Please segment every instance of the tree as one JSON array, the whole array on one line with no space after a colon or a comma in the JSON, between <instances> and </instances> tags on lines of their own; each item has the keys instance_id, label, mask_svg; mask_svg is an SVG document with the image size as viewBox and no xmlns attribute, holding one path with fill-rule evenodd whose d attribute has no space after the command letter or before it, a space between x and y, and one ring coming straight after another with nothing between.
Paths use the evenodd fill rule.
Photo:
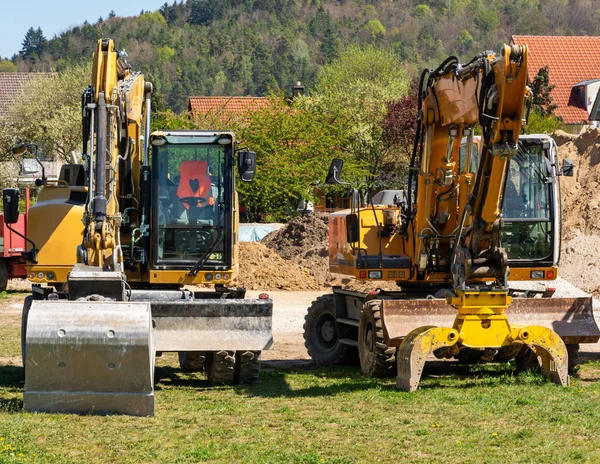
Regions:
<instances>
[{"instance_id":1,"label":"tree","mask_svg":"<svg viewBox=\"0 0 600 464\"><path fill-rule=\"evenodd\" d=\"M549 70L548 66L544 66L539 70L537 75L534 77L533 81L529 83L533 96L532 102L533 108L543 116L552 116L557 106L551 102L553 101L551 93L555 86L550 84L549 74Z\"/></svg>"},{"instance_id":2,"label":"tree","mask_svg":"<svg viewBox=\"0 0 600 464\"><path fill-rule=\"evenodd\" d=\"M562 129L564 125L561 118L554 115L557 105L553 104L551 93L555 86L550 84L549 75L549 68L545 66L538 71L538 73L529 84L532 91L532 105L525 130L528 133L551 133L558 129Z\"/></svg>"},{"instance_id":3,"label":"tree","mask_svg":"<svg viewBox=\"0 0 600 464\"><path fill-rule=\"evenodd\" d=\"M378 176L382 174L381 169L390 159L393 154L391 147L386 143L382 126L389 102L399 100L408 93L408 80L400 59L390 50L371 45L366 47L350 46L331 64L323 67L318 75L316 89L312 99L315 110L326 112L333 118L342 120L350 129L349 141L345 149L358 162L365 166L369 173L363 181L367 187L375 187Z\"/></svg>"},{"instance_id":4,"label":"tree","mask_svg":"<svg viewBox=\"0 0 600 464\"><path fill-rule=\"evenodd\" d=\"M15 64L11 61L7 59L1 59L0 62L0 72L17 72L18 70Z\"/></svg>"},{"instance_id":5,"label":"tree","mask_svg":"<svg viewBox=\"0 0 600 464\"><path fill-rule=\"evenodd\" d=\"M11 145L19 141L35 142L42 148L46 156L57 156L65 161L72 151L80 150L81 144L81 93L88 83L91 72L91 65L70 68L57 75L34 77L25 84L21 97L9 108L7 116L0 123L0 132L2 136L0 143L0 152L6 154L9 150ZM32 95L36 98L28 98Z\"/></svg>"},{"instance_id":6,"label":"tree","mask_svg":"<svg viewBox=\"0 0 600 464\"><path fill-rule=\"evenodd\" d=\"M22 43L22 48L19 54L25 59L35 60L38 59L46 47L47 41L40 27L35 29L31 26L28 30Z\"/></svg>"},{"instance_id":7,"label":"tree","mask_svg":"<svg viewBox=\"0 0 600 464\"><path fill-rule=\"evenodd\" d=\"M116 14L114 10L111 10L108 15L107 18L108 20L112 19L116 17Z\"/></svg>"},{"instance_id":8,"label":"tree","mask_svg":"<svg viewBox=\"0 0 600 464\"><path fill-rule=\"evenodd\" d=\"M414 140L416 134L417 120L419 111L418 102L419 82L416 78L412 82L407 95L399 100L388 103L387 112L382 124L384 141L389 149L399 155L390 160L388 165L384 166L383 172L381 177L385 182L387 187L394 187L399 188L404 187L404 179L407 173L407 167L409 163L412 152Z\"/></svg>"}]
</instances>

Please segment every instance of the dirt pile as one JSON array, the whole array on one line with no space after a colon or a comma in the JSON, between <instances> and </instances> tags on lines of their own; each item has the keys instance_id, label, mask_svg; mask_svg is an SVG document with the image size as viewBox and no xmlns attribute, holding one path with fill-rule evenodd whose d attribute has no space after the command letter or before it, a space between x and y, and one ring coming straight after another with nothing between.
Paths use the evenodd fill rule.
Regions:
<instances>
[{"instance_id":1,"label":"dirt pile","mask_svg":"<svg viewBox=\"0 0 600 464\"><path fill-rule=\"evenodd\" d=\"M574 177L561 177L562 205L562 222L563 240L559 274L583 290L598 296L600 292L600 269L597 264L600 253L600 130L593 129L578 135L567 134L561 131L554 132L553 136L559 147L559 156L561 160L567 158L574 162Z\"/></svg>"},{"instance_id":2,"label":"dirt pile","mask_svg":"<svg viewBox=\"0 0 600 464\"><path fill-rule=\"evenodd\" d=\"M239 253L240 271L236 284L251 290L287 290L291 291L310 290L317 290L322 288L312 275L305 269L284 259L260 242L240 242Z\"/></svg>"},{"instance_id":3,"label":"dirt pile","mask_svg":"<svg viewBox=\"0 0 600 464\"><path fill-rule=\"evenodd\" d=\"M282 258L290 261L307 269L321 285L326 285L336 279L329 272L328 243L328 217L324 215L313 214L309 215L298 216L293 219L284 227L267 235L262 241L267 247L275 252Z\"/></svg>"},{"instance_id":4,"label":"dirt pile","mask_svg":"<svg viewBox=\"0 0 600 464\"><path fill-rule=\"evenodd\" d=\"M395 282L360 282L342 275L329 273L328 215L311 215L299 216L293 219L284 227L267 235L262 241L266 246L276 252L278 256L291 262L307 271L322 287L327 288L336 285L349 289L361 291L369 291L378 288L389 290L397 289Z\"/></svg>"},{"instance_id":5,"label":"dirt pile","mask_svg":"<svg viewBox=\"0 0 600 464\"><path fill-rule=\"evenodd\" d=\"M563 239L569 240L582 233L585 234L600 235L600 130L594 129L585 132L578 136L567 134L561 131L554 132L553 136L559 146L559 153L561 160L567 158L574 162L574 177L561 177L561 186L563 202Z\"/></svg>"}]
</instances>

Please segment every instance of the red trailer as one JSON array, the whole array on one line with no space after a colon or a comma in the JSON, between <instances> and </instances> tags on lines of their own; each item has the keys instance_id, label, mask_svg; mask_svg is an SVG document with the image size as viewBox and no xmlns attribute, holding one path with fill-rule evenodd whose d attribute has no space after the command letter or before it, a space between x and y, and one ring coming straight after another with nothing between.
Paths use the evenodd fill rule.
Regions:
<instances>
[{"instance_id":1,"label":"red trailer","mask_svg":"<svg viewBox=\"0 0 600 464\"><path fill-rule=\"evenodd\" d=\"M11 231L4 222L4 216L0 212L0 292L6 291L8 279L15 278L26 278L27 275L25 262L20 255L26 250L26 243L24 239ZM17 223L12 225L12 228L26 236L27 228L27 213L29 209L29 189L26 189L26 214L20 214Z\"/></svg>"}]
</instances>

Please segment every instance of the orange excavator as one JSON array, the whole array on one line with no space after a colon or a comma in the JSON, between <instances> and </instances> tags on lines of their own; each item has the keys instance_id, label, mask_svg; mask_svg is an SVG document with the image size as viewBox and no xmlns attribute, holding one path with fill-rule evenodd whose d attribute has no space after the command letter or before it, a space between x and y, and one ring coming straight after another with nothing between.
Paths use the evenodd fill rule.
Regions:
<instances>
[{"instance_id":1,"label":"orange excavator","mask_svg":"<svg viewBox=\"0 0 600 464\"><path fill-rule=\"evenodd\" d=\"M467 360L515 359L520 367L539 364L544 374L559 385L569 384L568 368L575 363L579 343L598 342L600 332L592 314L591 298L550 298L552 290L517 291L509 281L549 282L557 278L561 236L560 176L572 174L572 164L565 159L560 167L555 143L548 135L521 136L528 111L530 92L527 86L527 46L504 46L499 56L487 51L462 64L457 57L448 57L436 70L425 70L421 77L418 124L406 191L382 191L363 205L354 200L351 209L332 213L329 220L330 271L375 283L386 280L398 283L398 291L377 290L368 294L333 287L333 293L318 298L308 310L303 334L309 354L317 364L337 363L358 356L363 374L380 376L397 375L397 387L409 391L417 390L426 359L431 356ZM342 160L333 160L326 182L341 183ZM480 126L482 136L477 142L473 133Z\"/></svg>"}]
</instances>

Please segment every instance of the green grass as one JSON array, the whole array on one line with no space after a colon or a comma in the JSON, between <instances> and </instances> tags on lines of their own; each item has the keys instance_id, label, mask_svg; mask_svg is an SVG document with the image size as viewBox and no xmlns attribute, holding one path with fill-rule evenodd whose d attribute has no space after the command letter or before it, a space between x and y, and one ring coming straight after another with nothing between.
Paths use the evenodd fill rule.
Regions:
<instances>
[{"instance_id":1,"label":"green grass","mask_svg":"<svg viewBox=\"0 0 600 464\"><path fill-rule=\"evenodd\" d=\"M570 388L560 388L533 374L515 374L510 364L471 366L435 363L429 367L418 393L406 393L395 390L393 380L363 379L356 368L264 370L260 384L254 386L209 388L203 375L187 375L177 371L175 355L158 358L156 397L156 417L148 418L31 414L22 412L23 369L17 366L0 365L0 462L149 463L181 462L300 463L360 463L383 462L470 463L600 462L598 439L600 432L600 362L590 362L581 367L581 378L573 379ZM18 331L6 331L0 339L2 349L18 345L3 339L7 334L18 335ZM18 317L10 316L3 325L17 327Z\"/></svg>"}]
</instances>

